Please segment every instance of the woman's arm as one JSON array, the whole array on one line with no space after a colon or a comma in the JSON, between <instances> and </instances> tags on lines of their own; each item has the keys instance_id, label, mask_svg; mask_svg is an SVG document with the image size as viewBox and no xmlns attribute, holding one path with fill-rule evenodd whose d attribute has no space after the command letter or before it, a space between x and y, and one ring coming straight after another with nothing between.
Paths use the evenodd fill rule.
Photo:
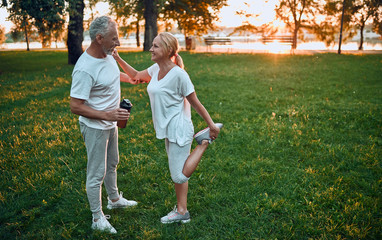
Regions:
<instances>
[{"instance_id":1,"label":"woman's arm","mask_svg":"<svg viewBox=\"0 0 382 240\"><path fill-rule=\"evenodd\" d=\"M197 97L195 92L192 93L186 97L188 101L189 101L191 105L196 111L205 121L210 129L210 137L213 139L215 139L218 135L220 131L220 128L216 126L215 125L207 110L205 108L201 103Z\"/></svg>"},{"instance_id":2,"label":"woman's arm","mask_svg":"<svg viewBox=\"0 0 382 240\"><path fill-rule=\"evenodd\" d=\"M139 83L140 82L134 79L132 79L125 73L121 72L120 75L120 81L122 82L126 82L131 84L135 84L134 85Z\"/></svg>"},{"instance_id":3,"label":"woman's arm","mask_svg":"<svg viewBox=\"0 0 382 240\"><path fill-rule=\"evenodd\" d=\"M144 82L148 82L151 80L151 76L149 75L147 70L139 71L138 71L135 69L120 57L116 49L115 48L112 54L112 55L114 58L116 60L123 70L128 76L128 77L137 83Z\"/></svg>"}]
</instances>

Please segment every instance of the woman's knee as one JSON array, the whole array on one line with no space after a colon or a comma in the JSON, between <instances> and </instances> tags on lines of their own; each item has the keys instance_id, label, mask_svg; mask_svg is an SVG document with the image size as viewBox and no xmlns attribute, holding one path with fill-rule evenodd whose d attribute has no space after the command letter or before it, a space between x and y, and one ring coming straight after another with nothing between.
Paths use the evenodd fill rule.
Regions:
<instances>
[{"instance_id":1,"label":"woman's knee","mask_svg":"<svg viewBox=\"0 0 382 240\"><path fill-rule=\"evenodd\" d=\"M171 177L173 182L178 184L182 184L188 181L190 179L187 177L182 173L179 174L178 174L171 175Z\"/></svg>"}]
</instances>

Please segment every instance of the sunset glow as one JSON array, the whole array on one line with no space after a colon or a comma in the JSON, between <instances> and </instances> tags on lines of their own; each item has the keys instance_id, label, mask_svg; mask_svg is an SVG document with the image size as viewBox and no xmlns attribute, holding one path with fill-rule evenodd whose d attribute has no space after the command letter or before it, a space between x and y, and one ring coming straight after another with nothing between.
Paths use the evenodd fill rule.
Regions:
<instances>
[{"instance_id":1,"label":"sunset glow","mask_svg":"<svg viewBox=\"0 0 382 240\"><path fill-rule=\"evenodd\" d=\"M280 0L227 0L228 6L223 7L219 13L219 20L215 22L217 26L222 27L224 31L218 32L214 32L208 33L214 36L228 37L226 36L233 32L233 28L238 27L246 23L256 26L260 26L266 24L279 30L277 35L290 35L285 29L285 23L276 18L275 9ZM232 39L232 44L226 45L214 45L209 48L217 51L262 52L283 53L290 52L291 47L290 43L288 44L278 42L274 42L265 44L262 43L259 35L248 32L244 35L238 36L239 35L228 36ZM307 51L314 50L335 50L339 47L337 42L330 46L326 46L323 42L313 41L308 42L298 41L297 50ZM84 18L85 22L93 16L107 15L110 13L109 4L106 2L98 2L92 10L85 9ZM0 25L5 28L6 33L11 30L13 23L7 20L8 14L5 8L0 8ZM382 45L380 42L376 43L372 43L365 41L363 45L363 50L382 50ZM346 42L342 42L342 50L358 50L358 45L357 40ZM2 44L0 48L19 49L25 48L25 42L10 43ZM136 44L135 39L124 38L120 40L123 42L122 47L129 48L135 48ZM64 42L53 43L51 47L63 48L67 48ZM36 42L30 42L31 48L40 48L42 43ZM185 45L183 36L180 32L178 38L182 47ZM200 41L197 46L201 49L205 48L204 42ZM84 46L89 45L89 40L84 39ZM224 30L223 26L229 28ZM319 15L316 20L320 20Z\"/></svg>"},{"instance_id":2,"label":"sunset glow","mask_svg":"<svg viewBox=\"0 0 382 240\"><path fill-rule=\"evenodd\" d=\"M243 22L247 21L251 24L257 26L267 23L272 22L275 18L275 13L274 9L277 2L277 0L270 0L266 1L262 0L228 0L227 2L228 6L222 8L220 12L220 19L216 24L220 26L231 27L236 27L242 25ZM244 10L247 14L252 14L253 16L247 18L243 16L239 16L236 12L240 10Z\"/></svg>"}]
</instances>

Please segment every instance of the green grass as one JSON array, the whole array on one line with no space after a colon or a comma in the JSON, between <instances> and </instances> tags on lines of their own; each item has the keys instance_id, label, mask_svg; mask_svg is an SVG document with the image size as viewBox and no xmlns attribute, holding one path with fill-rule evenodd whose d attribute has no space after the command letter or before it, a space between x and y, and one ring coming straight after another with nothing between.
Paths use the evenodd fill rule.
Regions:
<instances>
[{"instance_id":1,"label":"green grass","mask_svg":"<svg viewBox=\"0 0 382 240\"><path fill-rule=\"evenodd\" d=\"M175 205L176 199L168 169L163 140L155 140L148 97L145 85L134 86L122 83L122 95L133 101L134 107L127 129L120 130L120 158L118 181L119 188L126 196L140 202L136 208L110 211L106 209L106 192L102 192L104 212L112 216L110 221L119 233L115 236L91 231L91 216L85 190L86 164L86 151L79 129L77 117L70 112L69 101L72 66L67 65L67 52L0 52L0 108L1 112L0 133L0 239L380 239L382 227L381 187L382 103L382 55L341 55L329 54L307 55L194 54L182 53L187 70L195 86L198 96L215 121L225 123L219 139L208 149L190 181L189 205L192 221L186 225L162 225L158 220ZM152 64L149 53L121 53L122 57L138 69L146 68ZM193 110L193 120L196 131L206 126Z\"/></svg>"}]
</instances>

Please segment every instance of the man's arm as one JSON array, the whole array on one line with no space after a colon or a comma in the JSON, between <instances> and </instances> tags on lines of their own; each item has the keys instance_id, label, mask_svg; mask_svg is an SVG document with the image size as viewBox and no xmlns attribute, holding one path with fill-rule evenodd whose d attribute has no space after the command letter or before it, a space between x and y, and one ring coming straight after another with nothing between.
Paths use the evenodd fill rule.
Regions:
<instances>
[{"instance_id":1,"label":"man's arm","mask_svg":"<svg viewBox=\"0 0 382 240\"><path fill-rule=\"evenodd\" d=\"M119 108L115 109L111 111L99 111L92 108L86 105L85 104L85 100L71 97L70 102L70 108L72 113L88 118L95 119L111 121L126 120L129 118L130 114L127 110Z\"/></svg>"}]
</instances>

